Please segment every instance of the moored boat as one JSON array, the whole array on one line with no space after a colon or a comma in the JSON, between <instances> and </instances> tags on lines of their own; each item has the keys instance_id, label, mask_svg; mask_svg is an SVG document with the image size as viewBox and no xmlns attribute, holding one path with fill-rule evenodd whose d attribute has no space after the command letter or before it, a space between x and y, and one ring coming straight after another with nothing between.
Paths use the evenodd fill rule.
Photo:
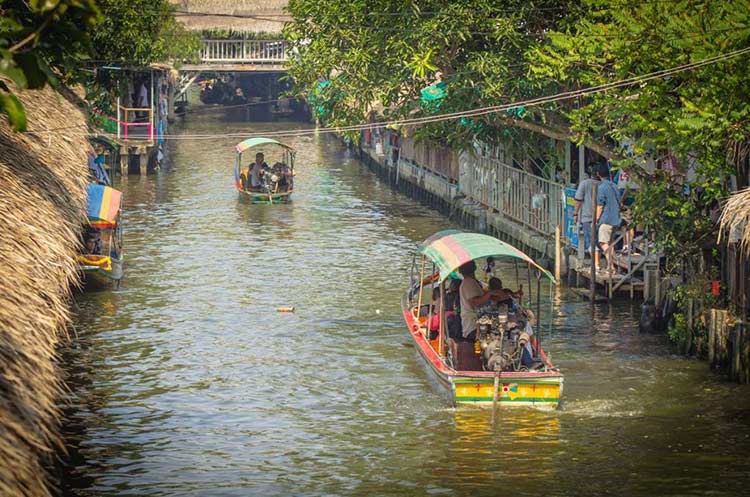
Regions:
<instances>
[{"instance_id":1,"label":"moored boat","mask_svg":"<svg viewBox=\"0 0 750 497\"><path fill-rule=\"evenodd\" d=\"M511 406L557 407L562 396L564 377L544 352L541 343L541 326L535 313L523 307L514 292L504 290L477 299L489 302L476 310L476 329L469 330L467 338L453 307L458 307L455 291L461 278L456 270L469 274L479 261L489 268L498 258L524 262L528 269L537 273L538 283L544 276L554 283L554 278L524 253L512 246L487 235L446 230L429 237L417 249L412 270L412 283L402 299L403 314L416 348L455 403L468 404ZM490 296L514 296L492 305Z\"/></svg>"},{"instance_id":2,"label":"moored boat","mask_svg":"<svg viewBox=\"0 0 750 497\"><path fill-rule=\"evenodd\" d=\"M123 275L122 228L120 222L120 218L122 195L120 191L107 186L96 184L88 184L88 191L87 210L88 224L84 231L84 247L82 253L75 257L86 289L107 288L114 284L118 285Z\"/></svg>"},{"instance_id":3,"label":"moored boat","mask_svg":"<svg viewBox=\"0 0 750 497\"><path fill-rule=\"evenodd\" d=\"M291 146L270 138L255 137L245 140L235 146L236 160L234 175L234 185L241 197L255 203L264 203L275 204L289 201L294 189L294 169L295 151ZM277 161L270 167L265 160L268 152L276 152L279 156ZM242 162L243 154L250 155L255 152L246 168L243 168Z\"/></svg>"}]
</instances>

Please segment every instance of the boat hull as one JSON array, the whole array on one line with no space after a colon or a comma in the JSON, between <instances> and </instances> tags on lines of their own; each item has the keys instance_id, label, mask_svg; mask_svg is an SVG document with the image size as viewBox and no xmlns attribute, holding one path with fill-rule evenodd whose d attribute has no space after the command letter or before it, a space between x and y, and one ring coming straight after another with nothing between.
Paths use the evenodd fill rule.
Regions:
<instances>
[{"instance_id":1,"label":"boat hull","mask_svg":"<svg viewBox=\"0 0 750 497\"><path fill-rule=\"evenodd\" d=\"M275 204L284 203L290 201L290 198L293 191L275 194L269 194L258 192L251 192L238 189L239 194L241 199L248 201L255 204Z\"/></svg>"},{"instance_id":2,"label":"boat hull","mask_svg":"<svg viewBox=\"0 0 750 497\"><path fill-rule=\"evenodd\" d=\"M403 304L403 312L405 320L417 350L439 382L449 393L454 404L494 405L494 386L496 373L489 371L459 371L449 367L426 338L417 320L409 309ZM553 409L558 407L563 393L564 376L557 371L545 371L541 372L499 372L497 404L501 406L526 406Z\"/></svg>"},{"instance_id":3,"label":"boat hull","mask_svg":"<svg viewBox=\"0 0 750 497\"><path fill-rule=\"evenodd\" d=\"M105 269L101 267L83 264L79 264L79 269L82 276L82 282L84 290L96 290L107 289L118 285L123 276L122 261L112 260L111 265L111 269Z\"/></svg>"}]
</instances>

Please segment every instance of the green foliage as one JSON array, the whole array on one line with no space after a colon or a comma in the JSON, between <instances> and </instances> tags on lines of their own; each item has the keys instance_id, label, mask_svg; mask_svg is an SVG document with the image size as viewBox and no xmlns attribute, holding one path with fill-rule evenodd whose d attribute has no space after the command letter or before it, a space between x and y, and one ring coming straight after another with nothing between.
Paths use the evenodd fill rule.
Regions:
<instances>
[{"instance_id":1,"label":"green foliage","mask_svg":"<svg viewBox=\"0 0 750 497\"><path fill-rule=\"evenodd\" d=\"M259 32L246 32L229 29L211 29L207 30L203 30L202 34L204 38L209 39L236 40L283 40L283 36L279 33Z\"/></svg>"},{"instance_id":2,"label":"green foliage","mask_svg":"<svg viewBox=\"0 0 750 497\"><path fill-rule=\"evenodd\" d=\"M673 321L670 325L667 331L667 334L670 340L679 347L683 348L687 341L688 334L687 319L685 315L681 313L676 313L673 317Z\"/></svg>"},{"instance_id":3,"label":"green foliage","mask_svg":"<svg viewBox=\"0 0 750 497\"><path fill-rule=\"evenodd\" d=\"M728 162L727 153L735 143L750 142L750 74L747 70L748 57L741 57L637 85L590 96L580 107L563 112L571 128L600 141L608 140L619 157L615 164L635 174L639 182L634 211L638 224L649 226L675 269L714 243L716 238L715 215L720 201L728 194L729 176L747 177L742 156ZM551 34L549 44L537 48L530 55L535 61L531 70L540 77L558 78L565 84L575 87L593 86L699 60L745 47L750 43L750 3L727 0L678 0L667 2L632 2L624 0L589 0L583 5L589 13L568 31ZM669 159L674 166L670 171L641 169L643 162L636 157L625 157L616 145L624 140L630 142L637 155L648 156L654 161Z\"/></svg>"},{"instance_id":4,"label":"green foliage","mask_svg":"<svg viewBox=\"0 0 750 497\"><path fill-rule=\"evenodd\" d=\"M382 118L417 117L431 114L419 104L421 90L441 80L450 89L440 101L440 114L490 106L599 85L695 61L750 46L750 3L731 0L682 0L635 2L630 0L534 1L449 0L399 1L290 0L288 8L294 19L284 30L294 53L290 71L302 97L317 81L344 74L346 78L337 88L341 97L331 107L329 125L357 124L375 101L385 106ZM417 134L465 149L477 138L489 143L511 141L527 156L559 159L557 148L549 146L549 138L582 143L632 173L641 181L634 210L639 223L648 224L676 267L715 240L715 227L709 215L727 193L729 175L747 179L746 156L740 154L727 161L727 151L750 142L750 113L748 56L573 100L563 100L526 108L523 112L471 118L488 126L450 121L424 125ZM654 161L674 157L675 171L640 170L639 155ZM635 156L626 155L619 145L628 142ZM683 193L683 183L690 177L689 194Z\"/></svg>"},{"instance_id":5,"label":"green foliage","mask_svg":"<svg viewBox=\"0 0 750 497\"><path fill-rule=\"evenodd\" d=\"M720 302L718 297L711 292L711 286L714 273L710 271L706 274L700 274L688 282L678 285L672 291L671 295L678 309L682 311L675 314L667 332L670 340L684 350L687 340L689 331L687 325L688 301L694 301L694 309L703 309L717 307ZM705 333L705 322L701 319L694 319L693 335L697 336Z\"/></svg>"},{"instance_id":6,"label":"green foliage","mask_svg":"<svg viewBox=\"0 0 750 497\"><path fill-rule=\"evenodd\" d=\"M164 62L188 60L194 58L200 46L200 35L187 31L176 19L174 15L175 7L166 0L99 0L99 4L104 16L103 20L91 35L95 50L95 59L109 63L120 63L136 67L142 67L154 62Z\"/></svg>"},{"instance_id":7,"label":"green foliage","mask_svg":"<svg viewBox=\"0 0 750 497\"><path fill-rule=\"evenodd\" d=\"M17 90L42 88L47 84L57 85L60 79L67 80L80 74L80 59L85 57L90 45L87 31L101 18L94 0L52 0L40 1L4 0L0 9L0 75L12 81ZM13 129L17 131L26 131L26 115L22 104L14 94L12 88L0 81L0 110L5 113Z\"/></svg>"}]
</instances>

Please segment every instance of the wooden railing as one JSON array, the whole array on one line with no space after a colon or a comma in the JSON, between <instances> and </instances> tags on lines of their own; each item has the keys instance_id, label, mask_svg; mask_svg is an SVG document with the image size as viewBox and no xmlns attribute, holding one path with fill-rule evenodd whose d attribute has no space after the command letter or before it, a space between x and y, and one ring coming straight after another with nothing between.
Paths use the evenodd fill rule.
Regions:
<instances>
[{"instance_id":1,"label":"wooden railing","mask_svg":"<svg viewBox=\"0 0 750 497\"><path fill-rule=\"evenodd\" d=\"M286 50L287 46L285 40L220 40L204 39L200 54L200 61L205 62L220 62L266 64L273 63L281 63L287 60Z\"/></svg>"}]
</instances>

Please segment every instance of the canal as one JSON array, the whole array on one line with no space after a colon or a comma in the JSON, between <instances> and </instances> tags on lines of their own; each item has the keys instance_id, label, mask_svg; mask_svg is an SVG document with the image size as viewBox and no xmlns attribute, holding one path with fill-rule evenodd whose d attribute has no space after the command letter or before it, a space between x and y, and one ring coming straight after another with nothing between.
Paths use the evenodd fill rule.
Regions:
<instances>
[{"instance_id":1,"label":"canal","mask_svg":"<svg viewBox=\"0 0 750 497\"><path fill-rule=\"evenodd\" d=\"M446 218L390 190L328 135L290 138L298 152L295 201L285 206L252 206L240 203L232 186L233 146L239 139L178 140L171 167L149 177L131 176L120 181L125 200L126 277L117 291L77 295L74 344L63 355L71 396L64 428L68 455L60 476L61 494L73 496L420 495L740 495L750 483L750 388L729 383L707 371L704 363L675 356L665 337L638 334L638 305L626 302L592 308L564 290L554 292L553 331L545 335L545 347L566 375L564 408L558 411L502 410L492 424L489 409L452 408L414 351L400 315L399 299L408 279L411 248L433 232L451 225ZM182 132L191 134L251 131L252 127L205 121L189 123ZM295 313L277 313L278 306L295 306ZM283 128L281 124L258 124L255 129ZM504 274L513 287L515 274Z\"/></svg>"}]
</instances>

